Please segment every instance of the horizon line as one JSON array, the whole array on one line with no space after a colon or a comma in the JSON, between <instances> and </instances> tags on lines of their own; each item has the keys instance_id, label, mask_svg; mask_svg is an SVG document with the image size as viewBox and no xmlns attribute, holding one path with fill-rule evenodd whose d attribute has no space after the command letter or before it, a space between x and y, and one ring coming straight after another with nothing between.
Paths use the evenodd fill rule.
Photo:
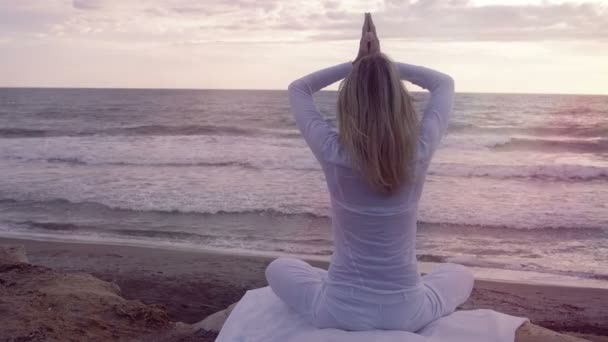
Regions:
<instances>
[{"instance_id":1,"label":"horizon line","mask_svg":"<svg viewBox=\"0 0 608 342\"><path fill-rule=\"evenodd\" d=\"M3 89L48 89L71 90L174 90L197 91L287 91L287 86L285 89L269 88L258 89L236 88L190 88L172 87L168 88L142 87L86 87L64 86L0 86L0 90ZM530 92L526 93L508 92L503 92L467 91L456 91L456 94L479 94L514 95L555 95L578 96L608 96L608 93L556 93ZM415 90L413 91L408 89L409 92L418 93L425 93L426 91ZM331 91L335 92L338 90L320 90L323 91Z\"/></svg>"}]
</instances>

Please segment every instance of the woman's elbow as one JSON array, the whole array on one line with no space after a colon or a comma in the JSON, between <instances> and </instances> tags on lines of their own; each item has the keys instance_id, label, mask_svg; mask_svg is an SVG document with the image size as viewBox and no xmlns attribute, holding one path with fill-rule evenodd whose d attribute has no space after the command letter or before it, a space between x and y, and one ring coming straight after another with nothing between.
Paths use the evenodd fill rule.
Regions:
<instances>
[{"instance_id":1,"label":"woman's elbow","mask_svg":"<svg viewBox=\"0 0 608 342\"><path fill-rule=\"evenodd\" d=\"M428 89L432 92L433 92L441 90L451 90L453 91L455 86L455 82L453 78L449 75L444 73L438 72L437 74L432 81L431 85Z\"/></svg>"},{"instance_id":2,"label":"woman's elbow","mask_svg":"<svg viewBox=\"0 0 608 342\"><path fill-rule=\"evenodd\" d=\"M300 79L296 79L289 84L287 89L290 91L291 91L302 88L302 82Z\"/></svg>"},{"instance_id":3,"label":"woman's elbow","mask_svg":"<svg viewBox=\"0 0 608 342\"><path fill-rule=\"evenodd\" d=\"M288 92L291 93L309 93L309 88L305 81L302 80L302 79L298 79L291 82L288 87Z\"/></svg>"},{"instance_id":4,"label":"woman's elbow","mask_svg":"<svg viewBox=\"0 0 608 342\"><path fill-rule=\"evenodd\" d=\"M455 80L450 75L444 74L442 80L442 85L449 87L453 89L455 86Z\"/></svg>"},{"instance_id":5,"label":"woman's elbow","mask_svg":"<svg viewBox=\"0 0 608 342\"><path fill-rule=\"evenodd\" d=\"M450 75L444 74L443 74L439 82L439 88L453 92L455 89L455 81Z\"/></svg>"}]
</instances>

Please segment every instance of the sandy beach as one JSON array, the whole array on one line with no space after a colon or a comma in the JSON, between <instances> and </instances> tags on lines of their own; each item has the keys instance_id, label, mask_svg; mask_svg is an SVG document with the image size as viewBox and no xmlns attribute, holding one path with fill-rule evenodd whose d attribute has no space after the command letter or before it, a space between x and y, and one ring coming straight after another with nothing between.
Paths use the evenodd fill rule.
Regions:
<instances>
[{"instance_id":1,"label":"sandy beach","mask_svg":"<svg viewBox=\"0 0 608 342\"><path fill-rule=\"evenodd\" d=\"M23 240L0 238L0 244L24 244L31 263L41 265L68 272L87 272L104 280L114 282L119 285L125 298L138 299L147 304L160 304L165 306L172 320L193 323L239 300L247 290L267 285L264 276L264 269L271 259L264 257L256 257L200 251L185 251L139 247L93 244ZM513 315L527 317L534 323L547 328L595 341L608 341L608 290L598 289L510 283L476 280L474 292L470 300L461 309L489 308ZM326 267L325 263L311 262L317 266Z\"/></svg>"}]
</instances>

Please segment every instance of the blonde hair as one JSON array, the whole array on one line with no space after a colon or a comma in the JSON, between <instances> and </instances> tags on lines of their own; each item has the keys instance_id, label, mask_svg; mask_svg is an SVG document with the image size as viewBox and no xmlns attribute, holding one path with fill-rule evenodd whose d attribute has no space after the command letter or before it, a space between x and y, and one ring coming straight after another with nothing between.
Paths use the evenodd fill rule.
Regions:
<instances>
[{"instance_id":1,"label":"blonde hair","mask_svg":"<svg viewBox=\"0 0 608 342\"><path fill-rule=\"evenodd\" d=\"M351 73L340 85L337 107L340 142L350 154L353 161L353 167L361 172L362 177L375 189L386 194L393 194L400 186L414 179L414 163L416 147L418 119L408 93L393 62L383 53L362 58L354 64Z\"/></svg>"}]
</instances>

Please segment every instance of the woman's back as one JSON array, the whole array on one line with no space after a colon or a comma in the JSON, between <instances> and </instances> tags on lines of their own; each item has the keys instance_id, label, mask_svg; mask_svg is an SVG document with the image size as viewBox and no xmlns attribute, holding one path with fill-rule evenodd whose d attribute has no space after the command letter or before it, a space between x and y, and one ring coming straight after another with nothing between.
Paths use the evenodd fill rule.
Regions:
<instances>
[{"instance_id":1,"label":"woman's back","mask_svg":"<svg viewBox=\"0 0 608 342\"><path fill-rule=\"evenodd\" d=\"M352 167L328 161L322 161L323 167L331 199L332 225L335 249L332 258L329 271L329 283L334 285L351 286L374 292L398 292L419 284L419 277L417 272L415 242L417 210L426 170L426 163L417 163L416 172L419 176L390 195L379 192L372 188ZM341 148L341 154L346 152ZM345 161L350 158L340 158Z\"/></svg>"}]
</instances>

